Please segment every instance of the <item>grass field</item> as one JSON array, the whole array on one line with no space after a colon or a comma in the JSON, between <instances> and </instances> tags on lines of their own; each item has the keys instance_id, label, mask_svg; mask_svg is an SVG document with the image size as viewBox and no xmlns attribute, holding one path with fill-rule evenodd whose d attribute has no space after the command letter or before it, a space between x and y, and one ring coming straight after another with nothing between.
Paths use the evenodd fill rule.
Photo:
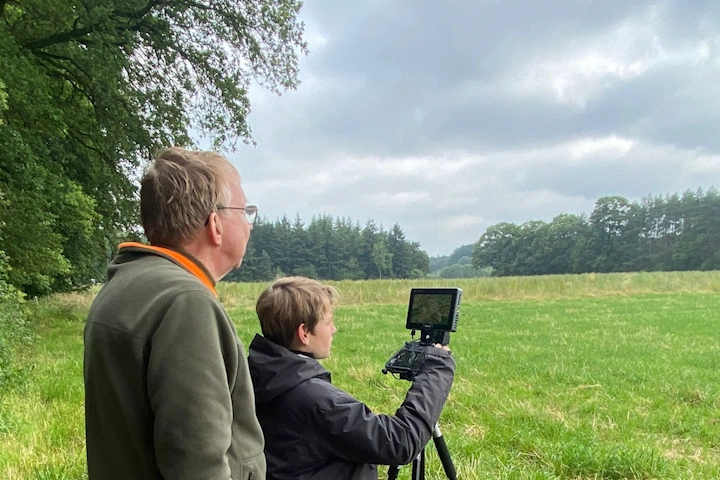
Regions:
<instances>
[{"instance_id":1,"label":"grass field","mask_svg":"<svg viewBox=\"0 0 720 480\"><path fill-rule=\"evenodd\" d=\"M379 412L392 413L402 400L409 383L380 374L385 361L410 337L404 326L409 289L414 286L458 286L465 290L458 329L450 343L459 369L440 423L460 479L720 479L720 272L686 272L421 281L336 282L344 301L336 313L337 329L332 356L323 363L333 372L333 381ZM25 352L30 379L0 396L0 478L53 480L85 478L82 369L82 328L92 293L55 296L31 305L39 339ZM259 328L252 306L264 284L221 284L220 293L246 345ZM427 479L445 478L433 446L427 446ZM409 467L403 467L399 478L410 479Z\"/></svg>"}]
</instances>

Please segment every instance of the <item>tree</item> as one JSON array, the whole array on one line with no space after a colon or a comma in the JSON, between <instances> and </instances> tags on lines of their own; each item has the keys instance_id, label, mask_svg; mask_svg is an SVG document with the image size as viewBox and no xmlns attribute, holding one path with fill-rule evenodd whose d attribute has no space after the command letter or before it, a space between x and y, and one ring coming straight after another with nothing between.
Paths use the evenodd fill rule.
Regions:
<instances>
[{"instance_id":1,"label":"tree","mask_svg":"<svg viewBox=\"0 0 720 480\"><path fill-rule=\"evenodd\" d=\"M450 256L448 254L443 256L438 256L430 257L429 261L430 263L430 271L433 272L437 271L449 265L450 264L449 260Z\"/></svg>"},{"instance_id":2,"label":"tree","mask_svg":"<svg viewBox=\"0 0 720 480\"><path fill-rule=\"evenodd\" d=\"M622 196L611 196L598 199L590 218L591 233L589 245L594 259L592 266L593 271L603 272L633 270L632 262L638 258L640 252L639 248L643 222L640 206L636 203L631 203Z\"/></svg>"},{"instance_id":3,"label":"tree","mask_svg":"<svg viewBox=\"0 0 720 480\"><path fill-rule=\"evenodd\" d=\"M516 247L514 244L515 239L520 235L520 229L517 225L510 223L505 222L488 227L475 245L472 260L472 264L478 271L488 266L493 268L493 275L499 276L510 275L512 271L512 265L515 260L516 254Z\"/></svg>"},{"instance_id":4,"label":"tree","mask_svg":"<svg viewBox=\"0 0 720 480\"><path fill-rule=\"evenodd\" d=\"M515 254L515 258L508 273L514 275L539 275L545 273L549 270L548 240L549 234L549 229L548 224L542 221L530 221L521 225L517 235L512 244Z\"/></svg>"},{"instance_id":5,"label":"tree","mask_svg":"<svg viewBox=\"0 0 720 480\"><path fill-rule=\"evenodd\" d=\"M549 225L548 232L549 236L545 254L547 256L548 268L545 273L549 274L580 273L587 271L585 264L584 253L588 235L588 223L584 216L569 214L560 214L554 218Z\"/></svg>"},{"instance_id":6,"label":"tree","mask_svg":"<svg viewBox=\"0 0 720 480\"><path fill-rule=\"evenodd\" d=\"M468 244L459 247L455 249L448 259L448 265L457 264L461 264L470 263L467 259L471 259L473 254L474 248L474 244Z\"/></svg>"},{"instance_id":7,"label":"tree","mask_svg":"<svg viewBox=\"0 0 720 480\"><path fill-rule=\"evenodd\" d=\"M702 232L699 244L701 249L701 256L702 262L699 269L706 270L720 269L720 192L714 188L710 188L700 199L700 211L699 215L702 226L697 226Z\"/></svg>"},{"instance_id":8,"label":"tree","mask_svg":"<svg viewBox=\"0 0 720 480\"><path fill-rule=\"evenodd\" d=\"M351 279L355 280L388 276L407 278L421 278L429 273L429 258L417 242L408 242L400 226L396 224L390 233L375 226L375 222L369 219L364 229L347 217L333 220L329 215L315 216L307 227L298 214L292 224L285 215L272 223L261 217L255 224L241 268L225 277L229 281L267 281L268 274L275 275L293 274L333 280ZM395 272L395 254L408 257L398 263L405 271ZM394 254L387 246L393 242Z\"/></svg>"},{"instance_id":9,"label":"tree","mask_svg":"<svg viewBox=\"0 0 720 480\"><path fill-rule=\"evenodd\" d=\"M374 247L381 237L381 232L379 232L377 227L373 220L369 219L363 228L360 233L360 238L358 248L358 263L365 273L365 278L373 278L374 274L377 269L372 255Z\"/></svg>"},{"instance_id":10,"label":"tree","mask_svg":"<svg viewBox=\"0 0 720 480\"><path fill-rule=\"evenodd\" d=\"M216 148L233 148L237 138L252 141L246 119L250 110L248 88L252 79L275 92L297 87L298 54L306 51L302 24L296 18L302 2L293 0L125 0L0 0L0 141L4 153L0 161L0 188L10 205L0 211L0 221L5 221L11 282L33 295L76 285L97 274L118 238L138 231L136 180L139 168L160 146L190 143L189 128L211 137ZM23 212L23 221L11 221L16 212Z\"/></svg>"},{"instance_id":11,"label":"tree","mask_svg":"<svg viewBox=\"0 0 720 480\"><path fill-rule=\"evenodd\" d=\"M599 198L590 217L565 214L557 215L550 224L532 220L519 227L513 224L503 223L489 227L476 243L473 255L473 265L477 268L487 265L494 268L493 275L517 275L631 271L710 269L720 268L720 193L712 186L707 192L686 190L682 196L676 194L643 198L641 203L631 202L619 195ZM461 270L449 270L450 274L460 274ZM439 276L441 271L434 271L433 276Z\"/></svg>"},{"instance_id":12,"label":"tree","mask_svg":"<svg viewBox=\"0 0 720 480\"><path fill-rule=\"evenodd\" d=\"M22 305L24 301L23 295L7 282L9 267L5 253L0 249L0 391L2 391L13 376L16 348L32 339L26 318L27 314ZM4 225L0 221L0 242L2 242ZM6 203L0 192L0 206Z\"/></svg>"},{"instance_id":13,"label":"tree","mask_svg":"<svg viewBox=\"0 0 720 480\"><path fill-rule=\"evenodd\" d=\"M409 278L411 270L413 269L412 265L411 246L406 240L405 234L399 224L395 223L389 234L387 245L388 251L392 256L392 271L395 278Z\"/></svg>"},{"instance_id":14,"label":"tree","mask_svg":"<svg viewBox=\"0 0 720 480\"><path fill-rule=\"evenodd\" d=\"M274 267L283 273L290 274L294 266L294 253L291 249L291 240L292 236L291 225L287 216L283 215L281 219L272 223L267 235L267 244L260 247L265 249L273 260Z\"/></svg>"},{"instance_id":15,"label":"tree","mask_svg":"<svg viewBox=\"0 0 720 480\"><path fill-rule=\"evenodd\" d=\"M387 246L385 240L380 240L373 245L371 256L373 264L378 274L378 278L382 278L383 272L392 275L392 261L393 255L388 252Z\"/></svg>"},{"instance_id":16,"label":"tree","mask_svg":"<svg viewBox=\"0 0 720 480\"><path fill-rule=\"evenodd\" d=\"M410 244L411 268L409 278L421 278L430 273L430 260L427 252L420 249L420 244L417 242L411 242Z\"/></svg>"},{"instance_id":17,"label":"tree","mask_svg":"<svg viewBox=\"0 0 720 480\"><path fill-rule=\"evenodd\" d=\"M690 270L713 269L720 267L717 256L720 231L720 220L717 216L720 212L720 198L716 189L710 188L706 193L699 189L694 192L689 190L684 193L681 200L683 217L683 234L678 236L671 253L671 262L674 269Z\"/></svg>"},{"instance_id":18,"label":"tree","mask_svg":"<svg viewBox=\"0 0 720 480\"><path fill-rule=\"evenodd\" d=\"M331 279L335 278L335 269L337 264L339 249L337 244L331 241L335 234L332 217L328 215L313 216L311 223L307 228L308 248L308 259L316 268L318 278L327 279Z\"/></svg>"},{"instance_id":19,"label":"tree","mask_svg":"<svg viewBox=\"0 0 720 480\"><path fill-rule=\"evenodd\" d=\"M452 265L459 264L464 265L472 262L472 257L475 245L473 244L466 244L468 245L463 245L455 249L451 255L434 257L430 258L430 272L435 272Z\"/></svg>"},{"instance_id":20,"label":"tree","mask_svg":"<svg viewBox=\"0 0 720 480\"><path fill-rule=\"evenodd\" d=\"M348 218L339 218L334 222L333 233L329 247L330 251L333 252L333 273L331 278L338 280L343 279L357 280L366 278L365 272L360 265L358 259L360 255L361 231L359 224L353 222Z\"/></svg>"},{"instance_id":21,"label":"tree","mask_svg":"<svg viewBox=\"0 0 720 480\"><path fill-rule=\"evenodd\" d=\"M308 233L298 213L292 225L290 237L290 250L292 253L292 259L288 267L288 271L295 275L299 275L314 278L318 278L317 270L314 265L311 258L311 254L308 241Z\"/></svg>"}]
</instances>

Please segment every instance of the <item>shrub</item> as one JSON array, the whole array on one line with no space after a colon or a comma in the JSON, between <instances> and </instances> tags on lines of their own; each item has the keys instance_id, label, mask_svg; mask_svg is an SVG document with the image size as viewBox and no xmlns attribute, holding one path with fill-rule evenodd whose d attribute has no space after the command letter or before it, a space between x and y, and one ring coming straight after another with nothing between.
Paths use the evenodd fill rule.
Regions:
<instances>
[{"instance_id":1,"label":"shrub","mask_svg":"<svg viewBox=\"0 0 720 480\"><path fill-rule=\"evenodd\" d=\"M0 392L10 384L22 379L23 374L17 366L17 355L19 347L32 339L32 333L27 320L27 315L24 305L24 295L7 282L7 275L9 268L4 252L0 251Z\"/></svg>"}]
</instances>

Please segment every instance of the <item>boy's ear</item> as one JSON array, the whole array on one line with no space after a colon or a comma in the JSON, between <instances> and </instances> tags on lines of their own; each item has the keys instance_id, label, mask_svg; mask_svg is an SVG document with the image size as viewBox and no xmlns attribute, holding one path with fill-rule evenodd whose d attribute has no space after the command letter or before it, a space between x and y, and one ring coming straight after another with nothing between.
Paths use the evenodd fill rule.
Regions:
<instances>
[{"instance_id":1,"label":"boy's ear","mask_svg":"<svg viewBox=\"0 0 720 480\"><path fill-rule=\"evenodd\" d=\"M301 345L309 345L309 332L307 328L306 324L302 323L297 328L295 333L297 338Z\"/></svg>"}]
</instances>

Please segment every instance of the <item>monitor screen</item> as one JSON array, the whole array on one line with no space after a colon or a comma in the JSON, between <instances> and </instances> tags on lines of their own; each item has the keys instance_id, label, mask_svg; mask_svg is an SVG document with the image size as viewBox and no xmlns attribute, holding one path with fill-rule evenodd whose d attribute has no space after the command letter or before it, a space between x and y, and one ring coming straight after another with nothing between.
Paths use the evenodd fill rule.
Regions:
<instances>
[{"instance_id":1,"label":"monitor screen","mask_svg":"<svg viewBox=\"0 0 720 480\"><path fill-rule=\"evenodd\" d=\"M457 310L460 300L461 290L456 288L439 288L431 289L412 289L407 321L406 328L411 329L416 329L429 328L434 330L455 331L457 316Z\"/></svg>"}]
</instances>

